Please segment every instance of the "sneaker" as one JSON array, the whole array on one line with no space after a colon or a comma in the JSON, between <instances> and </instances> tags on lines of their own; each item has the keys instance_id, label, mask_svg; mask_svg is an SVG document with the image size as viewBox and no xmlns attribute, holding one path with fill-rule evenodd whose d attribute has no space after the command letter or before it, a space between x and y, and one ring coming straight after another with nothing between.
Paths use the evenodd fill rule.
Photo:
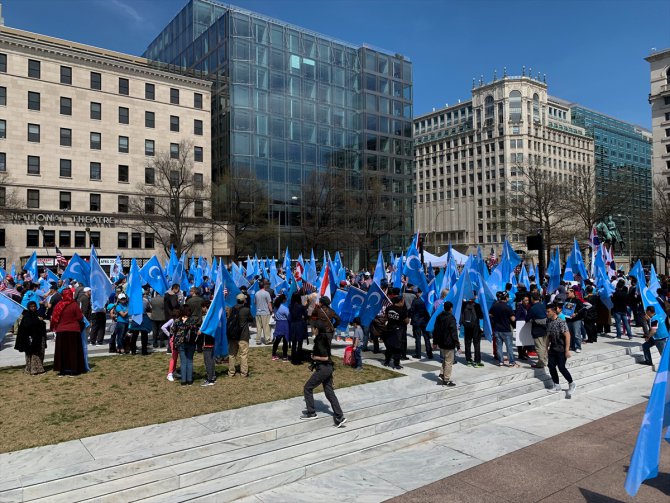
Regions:
<instances>
[{"instance_id":1,"label":"sneaker","mask_svg":"<svg viewBox=\"0 0 670 503\"><path fill-rule=\"evenodd\" d=\"M393 366L393 368L392 366L393 370L401 370L404 368L401 366Z\"/></svg>"},{"instance_id":2,"label":"sneaker","mask_svg":"<svg viewBox=\"0 0 670 503\"><path fill-rule=\"evenodd\" d=\"M583 351L580 349L575 349L575 353L580 353Z\"/></svg>"},{"instance_id":3,"label":"sneaker","mask_svg":"<svg viewBox=\"0 0 670 503\"><path fill-rule=\"evenodd\" d=\"M205 380L201 385L201 387L205 387L210 385L210 384L209 380Z\"/></svg>"},{"instance_id":4,"label":"sneaker","mask_svg":"<svg viewBox=\"0 0 670 503\"><path fill-rule=\"evenodd\" d=\"M449 387L453 387L457 385L452 381L450 380L445 383L445 386Z\"/></svg>"},{"instance_id":5,"label":"sneaker","mask_svg":"<svg viewBox=\"0 0 670 503\"><path fill-rule=\"evenodd\" d=\"M481 362L477 362L474 366L475 366L479 368L484 367L484 364Z\"/></svg>"},{"instance_id":6,"label":"sneaker","mask_svg":"<svg viewBox=\"0 0 670 503\"><path fill-rule=\"evenodd\" d=\"M471 360L469 360L466 362L466 366L470 366L475 367L475 363Z\"/></svg>"},{"instance_id":7,"label":"sneaker","mask_svg":"<svg viewBox=\"0 0 670 503\"><path fill-rule=\"evenodd\" d=\"M361 367L358 367L354 368L355 373L356 372L360 372L363 371L363 368Z\"/></svg>"},{"instance_id":8,"label":"sneaker","mask_svg":"<svg viewBox=\"0 0 670 503\"><path fill-rule=\"evenodd\" d=\"M175 381L174 380L173 374L171 373L170 372L167 376L167 380L171 382Z\"/></svg>"},{"instance_id":9,"label":"sneaker","mask_svg":"<svg viewBox=\"0 0 670 503\"><path fill-rule=\"evenodd\" d=\"M639 364L644 365L651 366L654 364L650 361L646 360L637 362Z\"/></svg>"},{"instance_id":10,"label":"sneaker","mask_svg":"<svg viewBox=\"0 0 670 503\"><path fill-rule=\"evenodd\" d=\"M315 412L313 413L308 413L307 411L303 411L303 412L299 419L302 420L310 420L315 419L317 418L317 414Z\"/></svg>"},{"instance_id":11,"label":"sneaker","mask_svg":"<svg viewBox=\"0 0 670 503\"><path fill-rule=\"evenodd\" d=\"M282 360L282 362L288 362L289 360L289 358L287 357L283 357Z\"/></svg>"},{"instance_id":12,"label":"sneaker","mask_svg":"<svg viewBox=\"0 0 670 503\"><path fill-rule=\"evenodd\" d=\"M576 385L574 381L573 382L569 384L569 387L567 392L566 393L566 398L570 399L571 397L572 399L572 394L573 394L576 387Z\"/></svg>"},{"instance_id":13,"label":"sneaker","mask_svg":"<svg viewBox=\"0 0 670 503\"><path fill-rule=\"evenodd\" d=\"M346 417L342 417L339 421L336 419L334 420L335 426L336 428L340 428L343 427L347 420L347 418Z\"/></svg>"},{"instance_id":14,"label":"sneaker","mask_svg":"<svg viewBox=\"0 0 670 503\"><path fill-rule=\"evenodd\" d=\"M558 384L553 384L555 385L551 388L547 389L547 392L552 393L556 393L561 391L561 386Z\"/></svg>"},{"instance_id":15,"label":"sneaker","mask_svg":"<svg viewBox=\"0 0 670 503\"><path fill-rule=\"evenodd\" d=\"M272 356L272 361L278 361L280 358L276 356Z\"/></svg>"}]
</instances>

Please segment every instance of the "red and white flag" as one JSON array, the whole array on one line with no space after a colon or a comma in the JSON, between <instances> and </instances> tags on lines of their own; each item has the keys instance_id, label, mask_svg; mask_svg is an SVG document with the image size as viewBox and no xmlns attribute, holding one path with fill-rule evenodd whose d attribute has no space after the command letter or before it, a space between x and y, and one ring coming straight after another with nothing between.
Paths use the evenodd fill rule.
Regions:
<instances>
[{"instance_id":1,"label":"red and white flag","mask_svg":"<svg viewBox=\"0 0 670 503\"><path fill-rule=\"evenodd\" d=\"M326 266L324 275L319 289L319 293L320 297L327 296L325 297L331 298L330 277L331 272L330 271L330 267Z\"/></svg>"}]
</instances>

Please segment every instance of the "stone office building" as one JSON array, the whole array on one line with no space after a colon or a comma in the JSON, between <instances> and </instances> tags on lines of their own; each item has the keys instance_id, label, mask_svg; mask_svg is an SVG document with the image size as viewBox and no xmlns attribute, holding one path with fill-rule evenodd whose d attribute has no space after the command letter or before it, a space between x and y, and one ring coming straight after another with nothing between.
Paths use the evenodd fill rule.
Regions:
<instances>
[{"instance_id":1,"label":"stone office building","mask_svg":"<svg viewBox=\"0 0 670 503\"><path fill-rule=\"evenodd\" d=\"M0 266L20 265L36 248L43 265L53 265L56 246L67 258L75 252L86 256L93 244L101 257L148 258L155 254L162 256L162 246L153 231L138 228L138 214L133 214L134 201L145 196L155 182L151 160L162 154L172 157L185 145L190 149L194 183L209 191L211 177L210 132L210 82L182 74L163 71L145 59L2 26L0 35ZM197 221L187 239L196 242L192 252L197 255L225 254L225 244L215 249L211 230L210 195L203 193L203 201L193 206L193 218ZM145 199L145 211L151 213L155 202Z\"/></svg>"}]
</instances>

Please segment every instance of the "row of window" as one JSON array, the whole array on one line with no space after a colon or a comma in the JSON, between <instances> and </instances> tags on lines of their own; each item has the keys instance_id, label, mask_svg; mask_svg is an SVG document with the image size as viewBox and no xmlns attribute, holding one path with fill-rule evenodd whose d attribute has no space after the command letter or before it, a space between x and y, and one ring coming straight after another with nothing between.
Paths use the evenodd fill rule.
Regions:
<instances>
[{"instance_id":1,"label":"row of window","mask_svg":"<svg viewBox=\"0 0 670 503\"><path fill-rule=\"evenodd\" d=\"M40 190L36 189L27 189L27 208L32 209L40 209ZM72 193L69 191L59 191L59 210L72 210ZM95 193L91 193L89 199L90 200L89 209L92 212L98 212L102 211L101 194ZM116 212L125 214L129 213L129 196L125 195L117 195L118 204ZM153 197L144 197L144 212L148 214L154 214L156 210L156 199ZM193 212L195 217L204 217L204 201L195 201L193 207ZM170 212L174 215L177 211L176 205L172 205Z\"/></svg>"},{"instance_id":2,"label":"row of window","mask_svg":"<svg viewBox=\"0 0 670 503\"><path fill-rule=\"evenodd\" d=\"M27 74L29 78L37 79L41 79L41 61L29 58L28 63ZM72 85L72 67L60 65L60 83L66 85ZM102 73L90 71L89 89L98 90L102 90ZM118 77L118 94L130 96L130 81L126 78ZM144 98L148 100L155 100L155 84L145 83L144 92ZM176 88L170 88L170 104L180 105L180 90ZM194 109L202 109L203 105L203 95L200 93L194 93L193 102ZM0 73L7 73L7 55L0 53Z\"/></svg>"},{"instance_id":3,"label":"row of window","mask_svg":"<svg viewBox=\"0 0 670 503\"><path fill-rule=\"evenodd\" d=\"M58 244L59 248L89 248L92 246L100 250L101 235L99 231L78 231L60 230L58 233ZM155 236L153 233L125 232L117 232L117 248L124 249L130 248L135 249L153 249L155 246ZM28 229L26 232L26 248L56 247L56 231L48 229L42 230L42 243L40 243L40 230L36 229ZM204 234L195 234L192 241L197 244L204 244ZM0 227L0 247L5 247L5 229Z\"/></svg>"}]
</instances>

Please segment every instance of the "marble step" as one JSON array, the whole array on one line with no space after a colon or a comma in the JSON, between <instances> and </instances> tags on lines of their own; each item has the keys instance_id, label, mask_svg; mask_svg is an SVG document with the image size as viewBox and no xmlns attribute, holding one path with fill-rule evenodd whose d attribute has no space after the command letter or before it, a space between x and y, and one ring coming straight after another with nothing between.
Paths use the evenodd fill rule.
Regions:
<instances>
[{"instance_id":1,"label":"marble step","mask_svg":"<svg viewBox=\"0 0 670 503\"><path fill-rule=\"evenodd\" d=\"M330 441L327 449L315 448L310 452L281 461L276 459L266 467L258 467L231 475L213 470L196 474L204 482L170 492L169 501L229 501L265 490L275 481L283 485L285 472L293 481L299 468L294 463L299 462L305 468L305 477L309 477L392 451L457 431L463 426L469 427L532 408L539 404L558 400L558 395L548 394L544 389L521 397L510 398L495 404L474 407L455 415L441 416L422 422L392 429L371 437L366 437L354 442L346 442L333 445ZM640 374L639 366L631 366L623 372L609 371L606 377L598 376L581 382L579 389L583 392L609 385ZM141 500L147 503L165 501L164 496L159 495ZM183 476L179 484L183 486L190 480ZM259 481L253 481L254 477L259 477Z\"/></svg>"},{"instance_id":2,"label":"marble step","mask_svg":"<svg viewBox=\"0 0 670 503\"><path fill-rule=\"evenodd\" d=\"M221 441L197 448L183 450L134 462L123 463L123 459L117 459L117 465L102 468L94 462L77 465L75 473L68 474L65 470L54 471L45 478L24 477L24 501L59 493L65 487L70 491L96 484L99 493L104 493L107 480L114 487L114 480L148 470L154 470L195 460L215 460L217 454L221 454L224 462L232 456L237 458L264 452L267 442L275 438L266 431L232 442ZM545 383L549 378L548 374L537 376L527 371L518 375L505 375L495 380L495 394L490 393L491 383L480 389L480 383L447 390L441 387L435 391L399 401L355 409L347 412L350 430L354 420L366 420L368 425L372 416L379 429L388 429L382 426L386 420L389 424L398 419L407 422L403 417L422 414L445 403L452 407L451 412L455 411L454 407L471 407L475 398L481 403L499 401L504 397L516 395L537 389L544 389ZM277 449L291 445L291 437L299 434L301 440L314 431L320 432L323 426L316 421L295 423L278 429L276 438L285 442L275 443ZM585 376L621 367L620 357L614 356L584 368ZM576 379L583 379L578 367L572 371ZM68 481L66 487L61 483L66 477ZM253 447L260 444L260 450ZM504 372L512 369L500 369ZM331 418L324 418L327 423Z\"/></svg>"}]
</instances>

